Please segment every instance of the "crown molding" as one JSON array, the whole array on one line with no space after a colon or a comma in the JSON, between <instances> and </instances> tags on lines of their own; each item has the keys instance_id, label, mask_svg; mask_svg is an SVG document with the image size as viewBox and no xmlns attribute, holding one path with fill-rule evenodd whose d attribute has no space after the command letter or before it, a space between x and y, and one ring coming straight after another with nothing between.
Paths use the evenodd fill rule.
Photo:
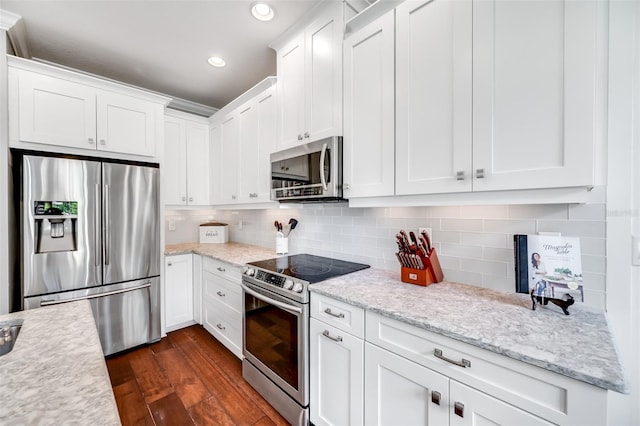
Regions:
<instances>
[{"instance_id":1,"label":"crown molding","mask_svg":"<svg viewBox=\"0 0 640 426\"><path fill-rule=\"evenodd\" d=\"M20 19L21 21L21 16L5 10L0 8L0 29L7 31L13 27Z\"/></svg>"},{"instance_id":2,"label":"crown molding","mask_svg":"<svg viewBox=\"0 0 640 426\"><path fill-rule=\"evenodd\" d=\"M6 31L8 39L15 55L22 58L31 59L31 54L28 41L27 40L25 24L21 16L5 10L0 9L0 28L5 31Z\"/></svg>"}]
</instances>

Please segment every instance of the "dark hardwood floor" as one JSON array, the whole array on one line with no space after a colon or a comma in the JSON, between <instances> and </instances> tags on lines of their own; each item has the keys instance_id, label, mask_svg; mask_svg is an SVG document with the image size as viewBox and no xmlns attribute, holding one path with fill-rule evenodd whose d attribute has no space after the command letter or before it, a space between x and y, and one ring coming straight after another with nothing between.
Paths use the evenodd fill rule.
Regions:
<instances>
[{"instance_id":1,"label":"dark hardwood floor","mask_svg":"<svg viewBox=\"0 0 640 426\"><path fill-rule=\"evenodd\" d=\"M242 378L241 361L200 326L195 325L169 333L159 342L128 352L107 359L107 365L122 424L129 425L254 425L260 426L289 424Z\"/></svg>"}]
</instances>

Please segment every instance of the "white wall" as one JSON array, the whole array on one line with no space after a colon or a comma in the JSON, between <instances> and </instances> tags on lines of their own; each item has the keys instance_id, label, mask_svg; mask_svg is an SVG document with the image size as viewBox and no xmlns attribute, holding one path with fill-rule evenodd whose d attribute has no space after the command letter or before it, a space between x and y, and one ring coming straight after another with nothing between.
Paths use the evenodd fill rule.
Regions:
<instances>
[{"instance_id":1,"label":"white wall","mask_svg":"<svg viewBox=\"0 0 640 426\"><path fill-rule=\"evenodd\" d=\"M289 248L292 253L308 253L365 263L374 267L399 272L399 265L395 256L396 251L395 234L401 229L417 231L418 227L424 226L433 228L433 240L447 280L506 291L515 291L513 241L513 233L531 234L541 231L556 231L568 236L579 236L581 241L586 304L605 308L605 204L579 205L520 205L388 208L349 208L344 205L323 204L285 209L221 211L169 211L165 220L166 242L173 243L197 241L199 224L215 219L230 224L230 240L275 248L275 236L274 219L286 224L292 216L299 220L299 225L290 235ZM175 221L176 231L168 231L169 220Z\"/></svg>"}]
</instances>

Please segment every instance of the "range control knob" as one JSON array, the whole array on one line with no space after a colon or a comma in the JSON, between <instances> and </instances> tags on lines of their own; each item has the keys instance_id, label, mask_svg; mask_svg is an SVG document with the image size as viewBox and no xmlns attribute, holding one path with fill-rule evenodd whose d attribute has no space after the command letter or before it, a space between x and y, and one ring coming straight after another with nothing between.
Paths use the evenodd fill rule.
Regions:
<instances>
[{"instance_id":1,"label":"range control knob","mask_svg":"<svg viewBox=\"0 0 640 426\"><path fill-rule=\"evenodd\" d=\"M255 272L255 269L253 268L248 268L245 273L248 276L254 276Z\"/></svg>"},{"instance_id":2,"label":"range control knob","mask_svg":"<svg viewBox=\"0 0 640 426\"><path fill-rule=\"evenodd\" d=\"M293 288L293 292L294 291L298 293L301 293L303 290L303 285L301 283L297 282L297 284L296 282Z\"/></svg>"},{"instance_id":3,"label":"range control knob","mask_svg":"<svg viewBox=\"0 0 640 426\"><path fill-rule=\"evenodd\" d=\"M242 275L243 274L247 274L246 273L249 268L247 266L243 266L241 270Z\"/></svg>"},{"instance_id":4,"label":"range control knob","mask_svg":"<svg viewBox=\"0 0 640 426\"><path fill-rule=\"evenodd\" d=\"M290 279L286 279L284 283L284 288L288 290L291 290L294 286L294 282Z\"/></svg>"}]
</instances>

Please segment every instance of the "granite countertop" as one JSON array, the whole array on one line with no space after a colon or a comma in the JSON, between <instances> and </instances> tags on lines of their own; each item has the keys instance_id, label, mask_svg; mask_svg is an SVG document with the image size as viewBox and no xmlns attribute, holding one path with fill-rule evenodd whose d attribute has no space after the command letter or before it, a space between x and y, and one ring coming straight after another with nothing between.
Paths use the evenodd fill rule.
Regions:
<instances>
[{"instance_id":1,"label":"granite countertop","mask_svg":"<svg viewBox=\"0 0 640 426\"><path fill-rule=\"evenodd\" d=\"M0 413L0 424L33 424L52 425L69 424L120 425L119 415L89 301L84 300L3 315L0 321L20 318L24 321L12 351L0 358L0 394L2 398L2 409Z\"/></svg>"},{"instance_id":2,"label":"granite countertop","mask_svg":"<svg viewBox=\"0 0 640 426\"><path fill-rule=\"evenodd\" d=\"M507 293L461 284L443 282L424 287L401 282L399 273L370 268L309 286L312 291L451 338L588 383L603 388L626 394L630 392L618 355L616 346L604 313L578 303L569 308L570 315L566 317L557 306L549 304L546 308L539 305L533 312L530 296L523 294Z\"/></svg>"},{"instance_id":3,"label":"granite countertop","mask_svg":"<svg viewBox=\"0 0 640 426\"><path fill-rule=\"evenodd\" d=\"M274 258L277 257L275 253L275 248L271 249L259 246L234 242L230 242L222 244L211 244L187 243L168 245L165 246L165 255L172 255L187 254L191 253L211 257L237 266L241 266L249 262Z\"/></svg>"}]
</instances>

